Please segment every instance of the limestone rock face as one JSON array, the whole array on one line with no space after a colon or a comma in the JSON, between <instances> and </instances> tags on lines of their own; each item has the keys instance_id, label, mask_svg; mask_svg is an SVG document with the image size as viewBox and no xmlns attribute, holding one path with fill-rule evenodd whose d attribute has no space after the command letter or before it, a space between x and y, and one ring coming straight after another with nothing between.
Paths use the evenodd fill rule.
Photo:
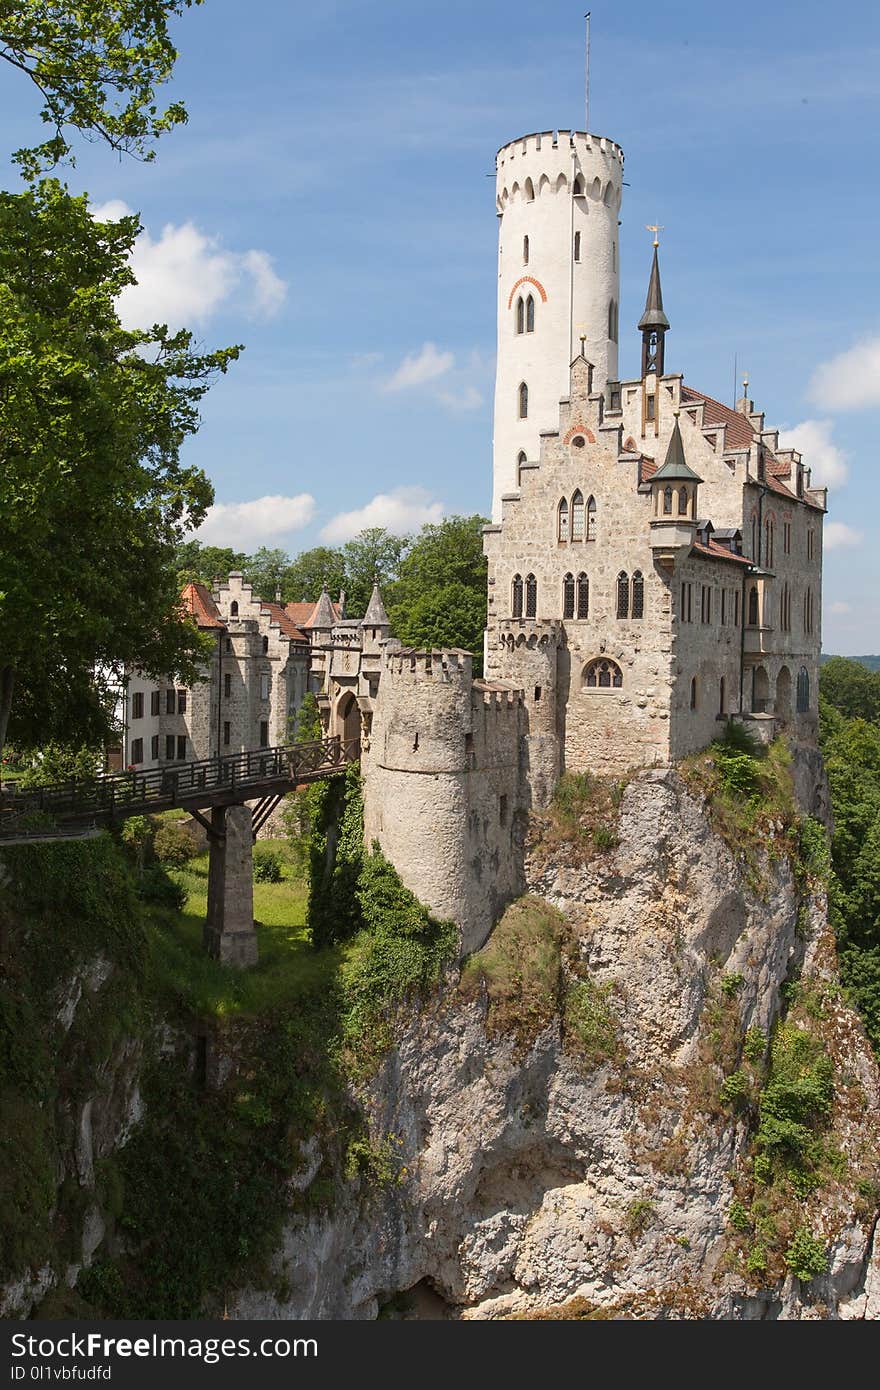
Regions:
<instances>
[{"instance_id":1,"label":"limestone rock face","mask_svg":"<svg viewBox=\"0 0 880 1390\"><path fill-rule=\"evenodd\" d=\"M567 1046L561 1019L554 1020L526 1050L488 1031L486 999L463 1003L451 987L441 1005L414 1017L365 1095L374 1142L391 1144L401 1166L398 1182L381 1189L347 1182L331 1216L290 1219L277 1255L278 1290L240 1290L235 1305L238 1317L370 1318L396 1294L428 1285L457 1317L494 1317L556 1308L574 1298L621 1311L623 1316L725 1318L876 1318L880 1313L880 1251L873 1246L876 1213L861 1209L844 1181L811 1203L809 1220L828 1242L829 1272L809 1285L778 1277L763 1289L745 1281L731 1257L732 1176L749 1143L746 1124L706 1100L706 1086L715 1097L723 1072L712 1065L708 1014L724 977L734 977L737 1028L770 1027L780 1011L780 987L788 977L834 979L834 958L822 897L812 897L806 915L786 857L764 857L760 883L751 889L740 865L674 772L637 775L623 795L618 848L577 867L560 854L527 864L530 890L558 906L573 930L581 960L607 995L617 1021L620 1055L591 1065ZM835 1118L835 1143L853 1162L877 1141L878 1073L858 1020L838 1001L830 1018L826 1043L839 1071L859 1085L863 1105Z\"/></svg>"}]
</instances>

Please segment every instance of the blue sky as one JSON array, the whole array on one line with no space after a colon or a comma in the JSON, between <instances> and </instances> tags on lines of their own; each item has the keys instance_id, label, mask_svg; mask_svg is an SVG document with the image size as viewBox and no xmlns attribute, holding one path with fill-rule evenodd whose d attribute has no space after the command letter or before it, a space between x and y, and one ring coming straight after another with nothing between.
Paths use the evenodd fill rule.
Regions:
<instances>
[{"instance_id":1,"label":"blue sky","mask_svg":"<svg viewBox=\"0 0 880 1390\"><path fill-rule=\"evenodd\" d=\"M277 0L209 0L175 25L180 57L173 89L189 106L189 125L160 141L154 164L120 161L102 147L81 146L71 186L88 189L97 205L122 203L139 211L146 231L136 261L142 286L123 308L127 316L187 323L209 346L242 341L248 351L206 399L203 428L186 452L212 476L219 505L209 537L251 549L262 543L299 550L372 523L406 526L450 512L488 511L490 494L496 228L492 175L496 148L523 132L583 124L583 9L553 0L447 0L441 7L394 0L315 0L309 6ZM645 223L661 222L664 298L671 321L666 364L700 389L729 401L735 351L769 426L798 427L808 461L833 484L825 578L825 650L880 651L880 565L876 516L880 495L875 449L880 423L880 318L878 296L880 24L870 3L652 3L618 0L593 8L591 128L620 142L627 156L621 234L621 373L635 375L650 245ZM0 107L7 149L37 137L36 106L24 78L0 72Z\"/></svg>"}]
</instances>

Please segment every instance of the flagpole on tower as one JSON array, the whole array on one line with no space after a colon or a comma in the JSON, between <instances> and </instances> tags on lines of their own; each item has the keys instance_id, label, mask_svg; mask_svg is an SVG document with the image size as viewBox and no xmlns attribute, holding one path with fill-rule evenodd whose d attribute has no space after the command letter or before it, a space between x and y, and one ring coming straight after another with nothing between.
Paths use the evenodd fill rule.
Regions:
<instances>
[{"instance_id":1,"label":"flagpole on tower","mask_svg":"<svg viewBox=\"0 0 880 1390\"><path fill-rule=\"evenodd\" d=\"M590 28L591 12L587 11L585 15L586 27L585 66L585 132L589 134L590 126Z\"/></svg>"}]
</instances>

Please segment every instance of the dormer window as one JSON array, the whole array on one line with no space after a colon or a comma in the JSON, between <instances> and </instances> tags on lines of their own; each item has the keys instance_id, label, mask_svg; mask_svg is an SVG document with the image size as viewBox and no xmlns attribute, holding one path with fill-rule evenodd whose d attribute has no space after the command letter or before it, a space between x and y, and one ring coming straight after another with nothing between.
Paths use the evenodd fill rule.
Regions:
<instances>
[{"instance_id":1,"label":"dormer window","mask_svg":"<svg viewBox=\"0 0 880 1390\"><path fill-rule=\"evenodd\" d=\"M232 601L230 608L230 615L233 617L237 617L239 614L239 605L237 601Z\"/></svg>"}]
</instances>

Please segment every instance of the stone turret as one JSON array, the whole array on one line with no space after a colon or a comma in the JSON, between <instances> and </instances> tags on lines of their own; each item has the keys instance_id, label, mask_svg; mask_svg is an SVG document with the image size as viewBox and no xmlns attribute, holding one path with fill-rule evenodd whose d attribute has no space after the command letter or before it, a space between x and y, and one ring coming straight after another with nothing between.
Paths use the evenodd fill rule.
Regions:
<instances>
[{"instance_id":1,"label":"stone turret","mask_svg":"<svg viewBox=\"0 0 880 1390\"><path fill-rule=\"evenodd\" d=\"M643 379L652 373L662 376L665 369L665 335L671 325L664 311L658 259L658 243L656 238L654 242L653 258L645 309L637 327L642 332L642 365L641 374Z\"/></svg>"}]
</instances>

